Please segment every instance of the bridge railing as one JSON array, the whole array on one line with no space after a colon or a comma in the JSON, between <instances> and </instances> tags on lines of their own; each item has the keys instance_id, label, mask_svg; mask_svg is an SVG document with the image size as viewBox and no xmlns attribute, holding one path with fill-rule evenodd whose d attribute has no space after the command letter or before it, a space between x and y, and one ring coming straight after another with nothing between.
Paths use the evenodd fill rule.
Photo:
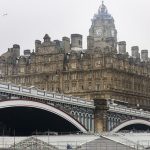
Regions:
<instances>
[{"instance_id":1,"label":"bridge railing","mask_svg":"<svg viewBox=\"0 0 150 150\"><path fill-rule=\"evenodd\" d=\"M139 109L129 108L124 106L118 105L111 105L111 104L107 107L109 107L109 111L114 112L125 114L136 116L146 118L150 118L150 112L142 110L143 109Z\"/></svg>"},{"instance_id":2,"label":"bridge railing","mask_svg":"<svg viewBox=\"0 0 150 150\"><path fill-rule=\"evenodd\" d=\"M50 92L43 90L38 89L33 86L29 87L24 87L20 85L16 85L11 83L8 83L0 82L0 90L3 91L9 91L13 93L15 93L19 95L32 96L40 98L44 98L46 100L53 100L61 102L66 102L79 105L92 108L96 108L94 106L94 102L93 100L89 100L91 101L82 98L70 96L66 96L62 94L53 92Z\"/></svg>"}]
</instances>

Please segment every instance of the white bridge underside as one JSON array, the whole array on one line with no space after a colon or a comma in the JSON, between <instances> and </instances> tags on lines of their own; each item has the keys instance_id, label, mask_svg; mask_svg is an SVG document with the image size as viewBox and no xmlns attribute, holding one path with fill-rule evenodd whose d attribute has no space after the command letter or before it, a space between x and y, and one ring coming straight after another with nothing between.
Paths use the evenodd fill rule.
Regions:
<instances>
[{"instance_id":1,"label":"white bridge underside","mask_svg":"<svg viewBox=\"0 0 150 150\"><path fill-rule=\"evenodd\" d=\"M150 127L150 122L145 120L139 119L133 119L135 120L130 120L123 123L118 126L111 131L112 132L117 132L125 127L129 126L130 125L137 124L141 124L146 125Z\"/></svg>"},{"instance_id":2,"label":"white bridge underside","mask_svg":"<svg viewBox=\"0 0 150 150\"><path fill-rule=\"evenodd\" d=\"M47 111L55 114L63 118L68 121L76 127L82 132L86 133L87 132L85 128L78 122L69 115L64 112L53 107L52 106L37 102L30 101L20 100L9 100L11 101L6 101L0 102L0 109L14 107L26 107L35 108Z\"/></svg>"}]
</instances>

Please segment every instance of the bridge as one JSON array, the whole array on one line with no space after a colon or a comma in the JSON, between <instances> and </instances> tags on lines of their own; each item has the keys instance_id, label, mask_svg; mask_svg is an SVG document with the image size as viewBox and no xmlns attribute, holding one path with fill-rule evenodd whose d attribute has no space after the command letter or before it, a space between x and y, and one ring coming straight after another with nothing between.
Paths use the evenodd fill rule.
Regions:
<instances>
[{"instance_id":1,"label":"bridge","mask_svg":"<svg viewBox=\"0 0 150 150\"><path fill-rule=\"evenodd\" d=\"M95 110L97 106L94 100L89 100L77 97L65 95L58 93L50 92L38 89L33 86L31 87L26 87L9 83L0 82L0 117L1 115L0 124L0 135L4 134L13 135L15 130L15 134L21 136L25 135L27 136L33 134L36 132L44 132L48 131L65 132L77 132L79 131L84 133L89 132L93 133L99 131L95 131L95 128L97 112ZM106 111L100 114L99 118L106 118L106 131L117 132L129 126L144 125L146 129L150 129L150 112L139 109L128 108L127 106L120 105L113 103L108 99L106 102Z\"/></svg>"},{"instance_id":2,"label":"bridge","mask_svg":"<svg viewBox=\"0 0 150 150\"><path fill-rule=\"evenodd\" d=\"M141 125L144 131L145 130L144 128L150 129L150 113L149 111L145 111L141 109L130 108L126 106L120 105L113 103L109 103L108 101L107 105L108 109L107 114L107 129L108 131L117 132L120 130L129 126L133 126L133 128L137 128L133 125ZM143 125L145 126L142 126Z\"/></svg>"},{"instance_id":3,"label":"bridge","mask_svg":"<svg viewBox=\"0 0 150 150\"><path fill-rule=\"evenodd\" d=\"M18 119L22 121L27 124L27 123L32 121L32 119L37 123L39 121L43 121L43 122L48 124L48 118L49 118L49 126L56 130L60 132L59 127L62 131L75 131L88 132L86 131L94 132L94 107L95 109L94 103L91 99L91 102L81 98L70 96L65 96L61 94L50 92L45 91L37 89L34 87L25 87L8 83L2 83L1 81L0 86L0 98L1 100L0 105L0 109L3 110L0 114L0 115L8 117L11 114L7 114L8 111L14 114L27 113L22 116L20 114L20 118L16 117L17 115L12 116L15 121L19 124L21 123L16 120ZM28 119L28 118L33 111L38 112L38 116L39 115L43 114L40 119L34 120L37 116L36 115L32 116L35 117L31 119ZM44 121L44 115L49 116L45 112L49 112L50 119L49 117L47 117ZM3 116L4 121L11 124L10 120L6 120ZM32 132L39 129L38 128L38 127L32 129ZM53 127L52 124L51 120L55 120ZM22 117L24 117L26 121L27 122L24 122ZM33 108L29 110L23 108ZM17 124L12 123L12 127ZM49 130L48 126L45 126L46 129ZM57 129L55 126L56 124L58 127ZM67 128L64 130L64 126ZM29 116L26 117L26 115L29 115ZM37 111L42 110L39 112Z\"/></svg>"}]
</instances>

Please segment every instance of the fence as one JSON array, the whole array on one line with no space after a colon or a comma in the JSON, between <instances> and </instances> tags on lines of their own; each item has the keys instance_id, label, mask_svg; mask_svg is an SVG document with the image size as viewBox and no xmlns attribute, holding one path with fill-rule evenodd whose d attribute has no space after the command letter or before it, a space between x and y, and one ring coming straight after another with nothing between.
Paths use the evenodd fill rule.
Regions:
<instances>
[{"instance_id":1,"label":"fence","mask_svg":"<svg viewBox=\"0 0 150 150\"><path fill-rule=\"evenodd\" d=\"M0 150L132 150L136 149L141 150L141 148L136 145L132 144L131 145L127 144L127 145L116 142L113 141L102 137L97 136L93 136L89 137L89 135L75 135L55 136L42 136L36 135L38 136L24 137L0 137ZM78 140L77 138L78 136Z\"/></svg>"}]
</instances>

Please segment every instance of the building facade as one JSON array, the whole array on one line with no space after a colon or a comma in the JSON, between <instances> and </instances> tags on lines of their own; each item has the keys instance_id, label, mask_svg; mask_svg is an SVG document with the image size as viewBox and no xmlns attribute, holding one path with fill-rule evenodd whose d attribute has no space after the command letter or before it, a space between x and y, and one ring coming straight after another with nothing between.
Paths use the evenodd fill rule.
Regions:
<instances>
[{"instance_id":1,"label":"building facade","mask_svg":"<svg viewBox=\"0 0 150 150\"><path fill-rule=\"evenodd\" d=\"M99 8L98 13L94 15L87 39L87 49L82 49L82 35L78 34L72 34L71 39L67 37L63 37L61 41L57 40L52 41L48 34L43 37L44 41L36 40L35 43L35 49L32 53L30 50L24 50L24 55L20 55L20 46L15 44L12 48L9 48L7 52L1 55L0 60L0 77L2 81L29 86L34 86L40 89L66 94L95 100L97 118L95 116L95 130L105 130L105 119L104 115L107 108L104 101L108 99L112 99L125 102L127 104L132 107L139 107L146 110L149 110L150 102L150 62L148 56L148 50L142 50L140 55L138 46L133 46L131 49L131 57L126 50L126 41L117 42L117 32L113 17L108 12L106 7L103 3Z\"/></svg>"}]
</instances>

